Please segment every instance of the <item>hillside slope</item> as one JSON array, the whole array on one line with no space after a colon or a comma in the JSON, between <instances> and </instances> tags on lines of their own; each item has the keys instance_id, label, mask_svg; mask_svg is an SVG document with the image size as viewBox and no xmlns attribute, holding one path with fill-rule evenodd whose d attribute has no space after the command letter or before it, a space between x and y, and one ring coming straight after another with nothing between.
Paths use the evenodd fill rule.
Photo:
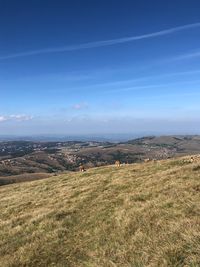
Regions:
<instances>
[{"instance_id":1,"label":"hillside slope","mask_svg":"<svg viewBox=\"0 0 200 267\"><path fill-rule=\"evenodd\" d=\"M117 266L122 267L162 266L171 267L187 266L194 267L200 266L200 163L194 163L184 162L181 158L153 163L135 164L123 166L119 168L112 166L91 169L84 173L71 173L43 180L0 187L1 200L0 205L0 266L5 267L45 266L68 267L110 267Z\"/></svg>"},{"instance_id":2,"label":"hillside slope","mask_svg":"<svg viewBox=\"0 0 200 267\"><path fill-rule=\"evenodd\" d=\"M0 142L0 185L15 183L23 181L29 181L41 178L45 178L50 176L53 174L59 174L66 171L78 171L81 163L87 168L97 167L114 164L117 159L124 163L141 163L147 158L159 160L164 159L187 155L200 154L200 135L194 136L184 135L186 136L149 136L118 143L104 142L98 142L90 141L86 142L80 141L58 142L34 142L22 141Z\"/></svg>"}]
</instances>

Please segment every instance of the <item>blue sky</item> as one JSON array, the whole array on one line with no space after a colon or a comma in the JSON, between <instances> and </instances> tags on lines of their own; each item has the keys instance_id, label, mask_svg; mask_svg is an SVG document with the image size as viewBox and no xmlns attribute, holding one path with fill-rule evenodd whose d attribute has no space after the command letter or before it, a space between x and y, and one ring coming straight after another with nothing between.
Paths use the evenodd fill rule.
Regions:
<instances>
[{"instance_id":1,"label":"blue sky","mask_svg":"<svg viewBox=\"0 0 200 267\"><path fill-rule=\"evenodd\" d=\"M182 134L200 133L200 2L196 0L183 0L163 1L159 0L145 1L82 0L65 1L59 0L28 1L0 0L0 91L1 95L0 114L0 134L15 134L19 135L36 134L75 134L140 133Z\"/></svg>"}]
</instances>

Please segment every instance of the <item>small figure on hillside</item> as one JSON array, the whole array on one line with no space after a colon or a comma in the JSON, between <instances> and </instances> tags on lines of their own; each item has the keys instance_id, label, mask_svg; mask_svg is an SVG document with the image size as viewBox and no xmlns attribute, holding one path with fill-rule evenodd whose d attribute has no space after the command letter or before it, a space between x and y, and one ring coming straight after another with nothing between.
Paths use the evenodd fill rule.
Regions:
<instances>
[{"instance_id":1,"label":"small figure on hillside","mask_svg":"<svg viewBox=\"0 0 200 267\"><path fill-rule=\"evenodd\" d=\"M82 172L86 171L86 170L83 164L82 163L79 167L79 170Z\"/></svg>"},{"instance_id":2,"label":"small figure on hillside","mask_svg":"<svg viewBox=\"0 0 200 267\"><path fill-rule=\"evenodd\" d=\"M116 167L120 167L121 164L119 160L115 161L115 163Z\"/></svg>"}]
</instances>

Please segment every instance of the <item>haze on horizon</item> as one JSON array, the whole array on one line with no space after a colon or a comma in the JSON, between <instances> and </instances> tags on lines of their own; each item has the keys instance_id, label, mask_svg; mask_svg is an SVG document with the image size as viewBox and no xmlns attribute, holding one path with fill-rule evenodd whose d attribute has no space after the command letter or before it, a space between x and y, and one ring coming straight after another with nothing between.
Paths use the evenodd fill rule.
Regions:
<instances>
[{"instance_id":1,"label":"haze on horizon","mask_svg":"<svg viewBox=\"0 0 200 267\"><path fill-rule=\"evenodd\" d=\"M1 95L0 116L0 135L70 134L105 134L116 133L120 134L131 133L135 134L144 132L166 134L200 134L200 128L200 21L200 2L196 0L152 1L139 0L113 1L82 0L68 1L61 0L27 1L23 0L13 1L0 1L0 91Z\"/></svg>"}]
</instances>

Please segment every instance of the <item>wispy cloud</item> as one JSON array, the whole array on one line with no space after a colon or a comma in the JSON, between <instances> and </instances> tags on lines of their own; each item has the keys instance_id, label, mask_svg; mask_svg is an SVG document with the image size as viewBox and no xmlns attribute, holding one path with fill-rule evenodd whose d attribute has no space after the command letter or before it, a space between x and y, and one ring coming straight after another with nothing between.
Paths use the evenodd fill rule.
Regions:
<instances>
[{"instance_id":1,"label":"wispy cloud","mask_svg":"<svg viewBox=\"0 0 200 267\"><path fill-rule=\"evenodd\" d=\"M200 80L194 80L190 81L183 81L170 83L160 84L155 84L144 86L138 86L122 87L117 89L113 89L105 91L103 92L106 93L120 92L133 91L145 89L153 89L160 88L158 89L167 88L172 86L181 85L191 84L195 84L199 85L200 84Z\"/></svg>"},{"instance_id":2,"label":"wispy cloud","mask_svg":"<svg viewBox=\"0 0 200 267\"><path fill-rule=\"evenodd\" d=\"M140 40L153 38L161 36L163 36L175 33L180 31L192 29L200 27L200 22L198 23L188 24L163 30L151 33L140 35L127 37L115 39L106 40L94 42L85 43L76 45L67 46L55 48L48 48L37 50L30 51L2 56L1 55L0 60L10 59L14 58L30 56L42 54L53 53L66 52L80 50L85 49L96 48L105 46L109 46L118 44L136 41Z\"/></svg>"},{"instance_id":3,"label":"wispy cloud","mask_svg":"<svg viewBox=\"0 0 200 267\"><path fill-rule=\"evenodd\" d=\"M11 121L21 121L19 122L24 121L29 121L33 119L33 116L22 114L15 114L11 115L6 115L8 116L1 115L0 118L0 122Z\"/></svg>"},{"instance_id":4,"label":"wispy cloud","mask_svg":"<svg viewBox=\"0 0 200 267\"><path fill-rule=\"evenodd\" d=\"M17 114L15 115L10 115L9 118L14 120L21 121L28 121L33 119L33 116L22 114Z\"/></svg>"},{"instance_id":5,"label":"wispy cloud","mask_svg":"<svg viewBox=\"0 0 200 267\"><path fill-rule=\"evenodd\" d=\"M77 110L82 110L88 108L88 104L84 102L82 103L78 103L73 105L72 108L72 109Z\"/></svg>"},{"instance_id":6,"label":"wispy cloud","mask_svg":"<svg viewBox=\"0 0 200 267\"><path fill-rule=\"evenodd\" d=\"M7 120L8 119L4 116L0 116L0 122L3 122Z\"/></svg>"},{"instance_id":7,"label":"wispy cloud","mask_svg":"<svg viewBox=\"0 0 200 267\"><path fill-rule=\"evenodd\" d=\"M187 53L180 55L174 57L166 61L177 61L181 60L179 61L183 60L192 59L200 57L200 51L196 51L196 52Z\"/></svg>"},{"instance_id":8,"label":"wispy cloud","mask_svg":"<svg viewBox=\"0 0 200 267\"><path fill-rule=\"evenodd\" d=\"M197 74L200 74L200 69L194 69L194 70L178 72L174 72L161 74L157 75L152 75L139 77L134 79L118 80L111 82L110 81L103 83L96 83L91 85L85 86L80 86L79 89L81 89L100 88L98 89L104 88L106 89L111 86L125 86L131 84L133 84L133 85L128 87L127 90L132 90L132 88L143 89L147 88L158 87L162 86L162 84L152 85L142 86L144 85L137 85L138 82L149 81L154 80L154 83L156 79L180 76L185 76ZM200 80L184 81L180 80L182 81L171 84L163 84L163 86L173 85L181 83L195 83L200 82ZM110 89L105 91L106 93L109 92L121 91L122 89L123 88L116 89L118 88L114 89ZM135 86L134 83L135 83L136 83Z\"/></svg>"}]
</instances>

